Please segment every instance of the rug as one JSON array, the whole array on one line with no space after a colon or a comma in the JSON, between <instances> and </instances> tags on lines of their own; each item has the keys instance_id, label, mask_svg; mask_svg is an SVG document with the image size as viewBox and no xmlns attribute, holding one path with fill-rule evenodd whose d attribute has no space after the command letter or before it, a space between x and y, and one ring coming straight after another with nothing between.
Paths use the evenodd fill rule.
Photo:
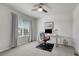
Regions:
<instances>
[{"instance_id":1,"label":"rug","mask_svg":"<svg viewBox=\"0 0 79 59\"><path fill-rule=\"evenodd\" d=\"M51 52L54 46L54 44L48 43L44 44L41 44L35 47L46 51L47 51Z\"/></svg>"}]
</instances>

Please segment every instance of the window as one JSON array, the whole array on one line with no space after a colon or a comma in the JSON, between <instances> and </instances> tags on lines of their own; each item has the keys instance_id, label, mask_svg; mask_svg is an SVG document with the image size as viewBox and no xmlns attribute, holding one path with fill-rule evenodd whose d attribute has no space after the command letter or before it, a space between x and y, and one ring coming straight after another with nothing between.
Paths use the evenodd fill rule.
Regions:
<instances>
[{"instance_id":1,"label":"window","mask_svg":"<svg viewBox=\"0 0 79 59\"><path fill-rule=\"evenodd\" d=\"M30 31L30 22L29 21L24 19L20 17L19 16L18 23L18 35L21 36L29 35Z\"/></svg>"}]
</instances>

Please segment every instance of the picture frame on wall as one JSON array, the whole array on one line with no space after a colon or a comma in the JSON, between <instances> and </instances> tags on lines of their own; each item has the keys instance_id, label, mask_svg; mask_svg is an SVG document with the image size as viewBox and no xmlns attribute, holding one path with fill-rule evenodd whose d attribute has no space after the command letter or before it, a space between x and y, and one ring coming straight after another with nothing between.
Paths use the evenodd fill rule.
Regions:
<instances>
[{"instance_id":1,"label":"picture frame on wall","mask_svg":"<svg viewBox=\"0 0 79 59\"><path fill-rule=\"evenodd\" d=\"M54 22L52 21L48 22L45 22L44 25L45 29L54 29Z\"/></svg>"}]
</instances>

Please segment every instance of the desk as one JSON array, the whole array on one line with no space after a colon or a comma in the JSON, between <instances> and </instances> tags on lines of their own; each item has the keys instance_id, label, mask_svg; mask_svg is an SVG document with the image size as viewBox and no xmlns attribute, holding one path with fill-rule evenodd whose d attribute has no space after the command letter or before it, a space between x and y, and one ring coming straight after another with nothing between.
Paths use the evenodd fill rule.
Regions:
<instances>
[{"instance_id":1,"label":"desk","mask_svg":"<svg viewBox=\"0 0 79 59\"><path fill-rule=\"evenodd\" d=\"M58 47L58 35L52 35L51 33L50 37L53 38L57 39L55 41L56 44L56 47Z\"/></svg>"}]
</instances>

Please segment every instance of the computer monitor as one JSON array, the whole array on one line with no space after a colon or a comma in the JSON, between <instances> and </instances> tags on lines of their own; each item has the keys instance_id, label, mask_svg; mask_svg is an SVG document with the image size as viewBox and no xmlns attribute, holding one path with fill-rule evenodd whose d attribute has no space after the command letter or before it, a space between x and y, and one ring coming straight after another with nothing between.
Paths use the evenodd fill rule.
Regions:
<instances>
[{"instance_id":1,"label":"computer monitor","mask_svg":"<svg viewBox=\"0 0 79 59\"><path fill-rule=\"evenodd\" d=\"M52 33L52 29L45 29L45 33Z\"/></svg>"}]
</instances>

